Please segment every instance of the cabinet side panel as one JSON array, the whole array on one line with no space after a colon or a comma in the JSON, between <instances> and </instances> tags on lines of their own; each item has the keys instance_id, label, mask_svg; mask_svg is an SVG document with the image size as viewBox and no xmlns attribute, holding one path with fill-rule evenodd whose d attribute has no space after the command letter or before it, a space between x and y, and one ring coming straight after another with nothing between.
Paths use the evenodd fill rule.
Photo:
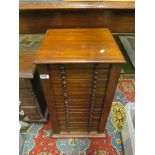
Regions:
<instances>
[{"instance_id":1,"label":"cabinet side panel","mask_svg":"<svg viewBox=\"0 0 155 155\"><path fill-rule=\"evenodd\" d=\"M37 98L37 102L38 108L43 118L44 114L45 116L46 108L47 108L45 98L43 94L43 92L41 86L40 79L38 73L37 69L34 75L34 79L32 81L32 85Z\"/></svg>"},{"instance_id":2,"label":"cabinet side panel","mask_svg":"<svg viewBox=\"0 0 155 155\"><path fill-rule=\"evenodd\" d=\"M104 132L106 124L109 114L110 110L114 95L117 85L120 74L121 68L121 64L113 64L111 67L111 69L109 77L107 89L105 99L104 101L102 114L100 120L98 131L99 132Z\"/></svg>"},{"instance_id":3,"label":"cabinet side panel","mask_svg":"<svg viewBox=\"0 0 155 155\"><path fill-rule=\"evenodd\" d=\"M49 113L51 122L52 124L52 126L54 133L59 133L60 131L59 127L57 114L56 111L55 99L53 93L52 86L50 81L50 77L47 79L40 79L43 90L45 97L48 108ZM42 73L42 75L48 74L49 75L48 65L37 65L37 70L38 68L39 77Z\"/></svg>"}]
</instances>

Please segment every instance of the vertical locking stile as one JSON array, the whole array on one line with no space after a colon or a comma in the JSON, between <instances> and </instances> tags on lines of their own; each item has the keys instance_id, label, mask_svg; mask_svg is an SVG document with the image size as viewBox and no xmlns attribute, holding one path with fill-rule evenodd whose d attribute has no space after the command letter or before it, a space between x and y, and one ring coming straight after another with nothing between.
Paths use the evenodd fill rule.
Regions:
<instances>
[{"instance_id":1,"label":"vertical locking stile","mask_svg":"<svg viewBox=\"0 0 155 155\"><path fill-rule=\"evenodd\" d=\"M67 85L66 79L65 66L64 65L60 65L59 67L60 71L62 88L64 96L64 103L65 107L66 119L66 125L68 132L70 127L69 116L69 109L68 100Z\"/></svg>"},{"instance_id":2,"label":"vertical locking stile","mask_svg":"<svg viewBox=\"0 0 155 155\"><path fill-rule=\"evenodd\" d=\"M90 100L89 113L88 128L88 132L92 131L91 130L92 124L92 120L94 108L94 105L96 97L96 92L97 78L98 70L97 72L98 66L98 64L94 64L94 66L92 74L93 74L92 81L92 87Z\"/></svg>"}]
</instances>

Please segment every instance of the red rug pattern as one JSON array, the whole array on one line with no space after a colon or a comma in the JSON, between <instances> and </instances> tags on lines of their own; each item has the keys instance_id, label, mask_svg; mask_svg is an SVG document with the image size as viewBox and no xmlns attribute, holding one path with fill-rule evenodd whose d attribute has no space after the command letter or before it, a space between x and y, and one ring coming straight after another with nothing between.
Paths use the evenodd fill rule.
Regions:
<instances>
[{"instance_id":1,"label":"red rug pattern","mask_svg":"<svg viewBox=\"0 0 155 155\"><path fill-rule=\"evenodd\" d=\"M27 136L25 142L22 153L22 155L123 155L122 147L121 142L120 132L113 124L113 123L112 119L110 114L107 124L107 126L105 132L106 134L106 138L76 138L62 139L58 139L52 138L53 131L52 130L52 126L49 120L48 124L40 125L36 130L38 131L31 131L25 136ZM128 102L133 102L135 101L134 80L132 79L124 79L119 81L116 92L114 100L114 102L122 105L123 106ZM35 129L35 125L34 123L34 127Z\"/></svg>"}]
</instances>

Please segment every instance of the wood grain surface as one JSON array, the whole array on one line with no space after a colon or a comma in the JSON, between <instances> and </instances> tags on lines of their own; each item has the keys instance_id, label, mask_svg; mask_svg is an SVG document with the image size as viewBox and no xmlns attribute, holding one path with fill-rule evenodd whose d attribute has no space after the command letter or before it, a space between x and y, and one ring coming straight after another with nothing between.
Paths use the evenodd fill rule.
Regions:
<instances>
[{"instance_id":1,"label":"wood grain surface","mask_svg":"<svg viewBox=\"0 0 155 155\"><path fill-rule=\"evenodd\" d=\"M94 28L90 29L56 29L48 30L45 36L35 57L34 63L39 64L44 64L65 63L96 63L94 62L101 63L124 63L125 61L122 54L114 40L113 36L112 35L108 29L97 29Z\"/></svg>"},{"instance_id":2,"label":"wood grain surface","mask_svg":"<svg viewBox=\"0 0 155 155\"><path fill-rule=\"evenodd\" d=\"M28 3L24 3L20 2L19 10L42 10L49 9L56 10L60 9L59 10L63 9L64 10L83 9L134 9L135 7L135 2L133 1L128 1L124 0L126 1L109 1L99 2L101 1L93 2L88 1L86 2L57 2L41 3L34 3L30 2Z\"/></svg>"},{"instance_id":3,"label":"wood grain surface","mask_svg":"<svg viewBox=\"0 0 155 155\"><path fill-rule=\"evenodd\" d=\"M54 133L59 134L63 132L67 132L71 134L74 132L85 132L89 133L95 131L102 133L104 132L105 127L114 95L122 64L125 63L125 60L113 38L111 32L107 29L97 28L91 28L89 29L56 29L48 30L45 36L35 57L34 63L36 63L39 74L45 76L41 76L40 80L43 88L50 115Z\"/></svg>"},{"instance_id":4,"label":"wood grain surface","mask_svg":"<svg viewBox=\"0 0 155 155\"><path fill-rule=\"evenodd\" d=\"M112 33L134 33L135 31L135 13L134 9L106 9L94 7L94 9L85 8L78 10L80 9L71 10L73 9L50 9L44 10L46 9L40 10L23 10L19 12L19 30L21 34L40 33L44 33L49 29L60 28L109 28Z\"/></svg>"},{"instance_id":5,"label":"wood grain surface","mask_svg":"<svg viewBox=\"0 0 155 155\"><path fill-rule=\"evenodd\" d=\"M36 67L33 63L34 59L34 56L35 54L31 52L19 52L19 78L24 78L33 79L33 77Z\"/></svg>"}]
</instances>

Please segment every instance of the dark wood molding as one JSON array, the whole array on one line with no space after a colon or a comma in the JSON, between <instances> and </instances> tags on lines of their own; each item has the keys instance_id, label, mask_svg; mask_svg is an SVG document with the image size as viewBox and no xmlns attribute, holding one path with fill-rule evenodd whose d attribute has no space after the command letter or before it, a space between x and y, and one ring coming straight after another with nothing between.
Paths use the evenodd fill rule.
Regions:
<instances>
[{"instance_id":1,"label":"dark wood molding","mask_svg":"<svg viewBox=\"0 0 155 155\"><path fill-rule=\"evenodd\" d=\"M130 9L128 10L124 9L120 10L110 9L95 9L91 10L87 9L82 9L84 10L32 10L20 11L19 15L19 30L21 34L40 33L45 33L48 29L59 28L108 28L110 29L112 33L134 33L135 31L135 11Z\"/></svg>"}]
</instances>

